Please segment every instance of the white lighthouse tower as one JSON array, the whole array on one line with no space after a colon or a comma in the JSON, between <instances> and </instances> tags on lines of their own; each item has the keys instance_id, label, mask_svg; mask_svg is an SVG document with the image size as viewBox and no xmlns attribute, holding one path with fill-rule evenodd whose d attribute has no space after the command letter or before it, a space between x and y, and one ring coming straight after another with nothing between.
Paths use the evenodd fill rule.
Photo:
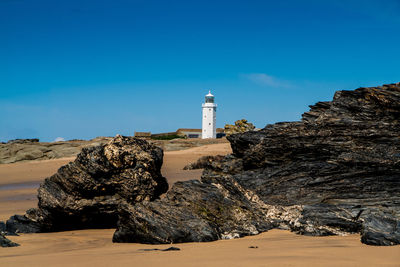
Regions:
<instances>
[{"instance_id":1,"label":"white lighthouse tower","mask_svg":"<svg viewBox=\"0 0 400 267\"><path fill-rule=\"evenodd\" d=\"M212 95L210 91L209 92L205 97L205 103L202 104L202 139L211 138L216 138L216 110L217 106L214 102L214 95Z\"/></svg>"}]
</instances>

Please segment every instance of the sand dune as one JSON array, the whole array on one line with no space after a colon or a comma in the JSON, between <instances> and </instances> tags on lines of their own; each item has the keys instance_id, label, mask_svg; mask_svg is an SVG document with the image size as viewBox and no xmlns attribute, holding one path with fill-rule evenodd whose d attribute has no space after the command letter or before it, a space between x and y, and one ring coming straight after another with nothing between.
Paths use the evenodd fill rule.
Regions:
<instances>
[{"instance_id":1,"label":"sand dune","mask_svg":"<svg viewBox=\"0 0 400 267\"><path fill-rule=\"evenodd\" d=\"M28 234L9 238L22 245L20 247L0 249L0 266L184 266L342 266L400 266L400 247L376 247L364 245L359 241L359 235L352 235L344 237L310 237L296 235L287 231L274 230L255 236L232 240L224 240L207 243L196 243L172 244L182 250L165 252L159 251L141 251L147 248L166 248L172 245L114 244L111 240L114 229L103 229L101 230L85 230L54 233ZM36 205L36 192L38 183L55 172L57 168L74 159L72 158L0 165L0 220L4 220L16 213L22 214L25 210ZM204 155L226 154L230 152L229 143L203 146L180 151L165 152L164 164L162 172L167 178L170 184L179 180L199 179L201 175L201 170L183 171L185 165ZM254 246L259 248L248 248Z\"/></svg>"}]
</instances>

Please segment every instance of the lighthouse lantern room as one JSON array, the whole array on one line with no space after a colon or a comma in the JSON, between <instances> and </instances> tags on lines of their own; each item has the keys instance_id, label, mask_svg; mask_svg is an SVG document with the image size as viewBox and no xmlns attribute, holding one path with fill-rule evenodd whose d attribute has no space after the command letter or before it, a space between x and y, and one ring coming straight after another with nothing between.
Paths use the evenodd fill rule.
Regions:
<instances>
[{"instance_id":1,"label":"lighthouse lantern room","mask_svg":"<svg viewBox=\"0 0 400 267\"><path fill-rule=\"evenodd\" d=\"M210 91L209 92L205 97L205 103L202 104L202 139L211 138L216 138L216 110L217 106L214 102L214 95L212 95Z\"/></svg>"}]
</instances>

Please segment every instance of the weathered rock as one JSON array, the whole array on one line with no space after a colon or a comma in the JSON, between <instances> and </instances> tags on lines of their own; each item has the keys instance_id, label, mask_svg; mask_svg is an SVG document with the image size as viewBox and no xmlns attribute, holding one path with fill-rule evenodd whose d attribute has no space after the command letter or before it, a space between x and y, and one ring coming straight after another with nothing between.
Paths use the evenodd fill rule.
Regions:
<instances>
[{"instance_id":1,"label":"weathered rock","mask_svg":"<svg viewBox=\"0 0 400 267\"><path fill-rule=\"evenodd\" d=\"M12 216L7 222L7 231L22 232L32 232L55 231L88 228L108 228L115 227L117 222L117 208L120 203L125 202L132 204L146 200L153 200L157 198L168 189L168 184L160 171L163 158L163 150L143 140L118 135L105 145L101 145L82 149L75 161L63 166L52 176L46 179L40 186L38 193L38 208L28 210L26 214Z\"/></svg>"},{"instance_id":2,"label":"weathered rock","mask_svg":"<svg viewBox=\"0 0 400 267\"><path fill-rule=\"evenodd\" d=\"M159 243L205 241L256 234L271 228L289 229L301 234L314 235L344 235L350 233L362 233L361 242L373 245L394 245L400 243L400 108L400 83L380 87L360 88L353 91L337 91L332 102L319 102L303 115L302 121L272 124L259 131L252 131L228 136L234 154L206 163L201 182L190 181L175 184L165 197L159 200L132 205L126 204L120 206L118 227L113 242L132 242Z\"/></svg>"},{"instance_id":3,"label":"weathered rock","mask_svg":"<svg viewBox=\"0 0 400 267\"><path fill-rule=\"evenodd\" d=\"M0 246L3 247L15 247L20 245L18 244L13 242L7 238L4 234L5 233L0 232Z\"/></svg>"},{"instance_id":4,"label":"weathered rock","mask_svg":"<svg viewBox=\"0 0 400 267\"><path fill-rule=\"evenodd\" d=\"M234 125L226 124L224 127L224 133L228 136L234 134L248 132L246 131L251 131L255 129L255 126L251 123L247 122L247 120L246 119L243 119L235 121Z\"/></svg>"}]
</instances>

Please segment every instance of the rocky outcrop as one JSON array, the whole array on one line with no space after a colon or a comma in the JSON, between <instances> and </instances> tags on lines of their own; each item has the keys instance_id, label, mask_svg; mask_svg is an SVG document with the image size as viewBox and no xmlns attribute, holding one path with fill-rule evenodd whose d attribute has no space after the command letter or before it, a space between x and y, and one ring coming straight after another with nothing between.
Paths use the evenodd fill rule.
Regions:
<instances>
[{"instance_id":1,"label":"rocky outcrop","mask_svg":"<svg viewBox=\"0 0 400 267\"><path fill-rule=\"evenodd\" d=\"M176 183L163 199L133 205L125 203L119 207L119 224L113 238L113 242L129 242L160 243L206 241L252 235L274 228L287 229L305 235L344 235L350 233L361 233L361 242L372 245L395 245L400 243L400 83L380 87L360 88L353 91L338 91L331 102L320 102L312 106L309 112L303 114L302 121L272 124L259 131L250 131L229 136L233 154L206 164L201 180Z\"/></svg>"},{"instance_id":2,"label":"rocky outcrop","mask_svg":"<svg viewBox=\"0 0 400 267\"><path fill-rule=\"evenodd\" d=\"M246 131L251 131L255 129L255 126L251 123L249 123L246 119L243 119L235 121L234 125L226 124L224 128L224 133L228 136L234 134L248 132Z\"/></svg>"},{"instance_id":3,"label":"rocky outcrop","mask_svg":"<svg viewBox=\"0 0 400 267\"><path fill-rule=\"evenodd\" d=\"M56 159L54 158L71 157L75 156L84 148L94 146L103 145L110 141L113 138L107 137L99 137L88 141L82 140L77 140L54 142L39 142L39 139L18 139L9 141L6 143L0 143L0 164L19 162L24 161L39 160Z\"/></svg>"},{"instance_id":4,"label":"rocky outcrop","mask_svg":"<svg viewBox=\"0 0 400 267\"><path fill-rule=\"evenodd\" d=\"M75 157L82 149L95 146L104 145L112 139L111 137L98 137L91 140L76 140L52 142L41 142L37 139L18 139L9 141L6 143L0 143L0 164L12 163L24 161L40 160L44 160L68 157ZM220 139L185 139L163 140L146 140L149 142L160 147L165 151L176 151L209 144L226 143L228 142L224 137Z\"/></svg>"},{"instance_id":5,"label":"rocky outcrop","mask_svg":"<svg viewBox=\"0 0 400 267\"><path fill-rule=\"evenodd\" d=\"M9 144L22 144L31 143L35 143L39 142L39 139L35 138L31 138L33 139L16 139L10 140L6 143Z\"/></svg>"},{"instance_id":6,"label":"rocky outcrop","mask_svg":"<svg viewBox=\"0 0 400 267\"><path fill-rule=\"evenodd\" d=\"M132 204L146 200L148 201L157 199L161 194L167 191L168 185L160 171L163 158L163 150L143 140L118 135L105 145L85 148L77 156L76 160L62 167L52 176L46 179L40 186L38 193L38 208L28 210L26 214L12 216L7 222L7 232L33 232L56 231L87 228L111 228L116 226L117 220L117 210L119 205L124 202Z\"/></svg>"}]
</instances>

